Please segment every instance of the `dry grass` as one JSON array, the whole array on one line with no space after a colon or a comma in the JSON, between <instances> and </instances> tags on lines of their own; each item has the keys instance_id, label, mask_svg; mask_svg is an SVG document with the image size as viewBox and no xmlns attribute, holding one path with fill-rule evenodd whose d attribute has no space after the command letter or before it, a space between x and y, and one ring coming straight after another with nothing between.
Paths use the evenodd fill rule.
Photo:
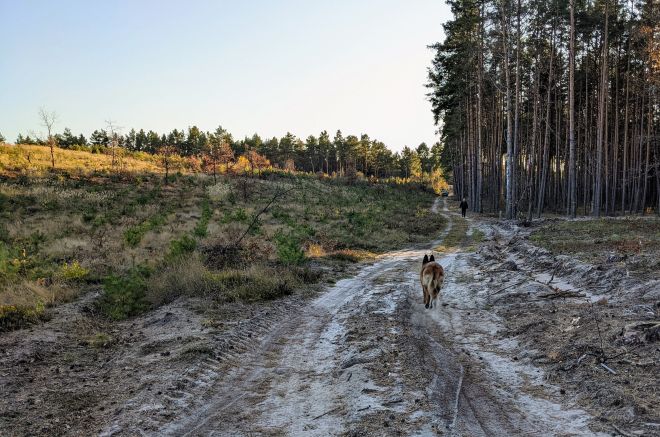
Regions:
<instances>
[{"instance_id":1,"label":"dry grass","mask_svg":"<svg viewBox=\"0 0 660 437\"><path fill-rule=\"evenodd\" d=\"M131 154L131 156L122 156L117 165L113 168L111 155L83 151L67 150L56 147L54 151L56 170L60 171L64 170L74 175L87 175L93 172L104 172L108 173L115 170L119 170L137 173L150 172L161 172L158 162L156 157L148 154ZM15 172L28 172L32 174L40 174L50 171L51 167L50 149L46 146L30 145L16 145L0 144L0 172L10 171Z\"/></svg>"},{"instance_id":2,"label":"dry grass","mask_svg":"<svg viewBox=\"0 0 660 437\"><path fill-rule=\"evenodd\" d=\"M23 279L19 282L6 289L2 296L2 304L20 307L27 307L33 305L35 301L39 301L47 305L53 304L62 291L61 285L55 285L47 287L43 284L41 284L36 281L31 281Z\"/></svg>"},{"instance_id":3,"label":"dry grass","mask_svg":"<svg viewBox=\"0 0 660 437\"><path fill-rule=\"evenodd\" d=\"M207 295L213 291L213 282L210 271L204 264L199 254L195 254L190 257L180 258L162 265L148 280L147 285L146 298L153 305L159 305L173 300L180 296Z\"/></svg>"}]
</instances>

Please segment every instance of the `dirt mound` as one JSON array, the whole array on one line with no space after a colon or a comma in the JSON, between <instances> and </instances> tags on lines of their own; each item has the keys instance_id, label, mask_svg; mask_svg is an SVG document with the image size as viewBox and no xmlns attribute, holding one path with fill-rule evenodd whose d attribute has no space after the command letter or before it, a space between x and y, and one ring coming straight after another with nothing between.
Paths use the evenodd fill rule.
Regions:
<instances>
[{"instance_id":1,"label":"dirt mound","mask_svg":"<svg viewBox=\"0 0 660 437\"><path fill-rule=\"evenodd\" d=\"M503 285L492 292L492 302L495 312L505 321L506 329L502 334L506 337L514 338L525 348L534 352L533 363L547 371L547 380L561 386L562 390L598 417L606 430L608 426L646 435L660 433L660 410L657 405L657 376L660 372L659 356L660 346L657 333L660 316L660 282L656 280L646 281L628 275L624 269L616 265L591 265L565 255L556 256L549 251L532 245L527 238L527 230L497 227L493 238L481 247L476 256L489 266L491 272L506 272ZM514 271L509 267L512 261L519 268Z\"/></svg>"}]
</instances>

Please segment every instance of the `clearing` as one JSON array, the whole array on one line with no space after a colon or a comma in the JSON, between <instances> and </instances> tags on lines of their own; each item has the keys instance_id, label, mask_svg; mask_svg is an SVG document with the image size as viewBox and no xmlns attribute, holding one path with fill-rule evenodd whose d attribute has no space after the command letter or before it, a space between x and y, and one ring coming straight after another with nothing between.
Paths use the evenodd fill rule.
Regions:
<instances>
[{"instance_id":1,"label":"clearing","mask_svg":"<svg viewBox=\"0 0 660 437\"><path fill-rule=\"evenodd\" d=\"M432 209L447 225L428 235L434 240L405 250L386 252L341 273L346 277L319 291L259 303L231 302L209 309L204 297L180 298L139 317L110 325L88 315L92 294L55 308L51 321L27 329L7 333L1 338L1 380L8 393L0 403L2 426L11 435L297 435L487 435L656 435L660 430L657 393L659 280L646 270L642 276L630 275L618 262L594 265L532 245L547 227L519 228L509 223L461 218L448 210L447 200L436 200ZM432 247L448 273L439 306L424 310L417 278L421 259ZM76 332L89 332L93 323L98 336L76 343Z\"/></svg>"}]
</instances>

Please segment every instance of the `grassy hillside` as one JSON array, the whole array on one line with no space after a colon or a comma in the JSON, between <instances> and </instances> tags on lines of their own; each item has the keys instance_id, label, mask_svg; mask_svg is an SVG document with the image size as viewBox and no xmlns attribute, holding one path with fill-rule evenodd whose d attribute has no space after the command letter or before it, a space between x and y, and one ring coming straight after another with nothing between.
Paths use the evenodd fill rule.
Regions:
<instances>
[{"instance_id":1,"label":"grassy hillside","mask_svg":"<svg viewBox=\"0 0 660 437\"><path fill-rule=\"evenodd\" d=\"M85 151L68 150L55 147L54 152L56 170L61 173L65 172L76 175L89 175L95 172L125 171L132 172L161 172L157 157L144 153L129 153L125 151L118 151L116 155L116 166L112 168L112 158L110 154L102 153L92 153ZM16 145L0 144L0 171L4 173L28 173L32 175L41 174L50 170L51 166L51 159L50 150L47 146L31 145Z\"/></svg>"},{"instance_id":2,"label":"grassy hillside","mask_svg":"<svg viewBox=\"0 0 660 437\"><path fill-rule=\"evenodd\" d=\"M2 146L0 156L0 329L13 328L46 316L48 306L71 299L88 290L101 290L95 305L100 314L115 319L127 318L182 295L204 295L220 302L233 299L254 300L272 298L291 293L304 284L322 281L324 272L389 249L429 240L443 229L442 217L428 213L434 195L416 187L356 183L348 185L338 180L301 175L269 173L260 177L222 176L217 180L202 174L175 175L166 186L155 162L137 157L125 158L125 171L118 173L110 167L109 156L75 151L57 150L55 172L48 171L49 149L39 146L18 148ZM24 154L29 151L30 163Z\"/></svg>"}]
</instances>

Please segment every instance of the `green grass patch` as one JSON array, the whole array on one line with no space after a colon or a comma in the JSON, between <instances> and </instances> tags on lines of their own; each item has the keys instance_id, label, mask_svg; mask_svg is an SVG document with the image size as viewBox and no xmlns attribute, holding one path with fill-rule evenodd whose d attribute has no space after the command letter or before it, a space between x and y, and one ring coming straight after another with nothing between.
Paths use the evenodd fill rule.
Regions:
<instances>
[{"instance_id":1,"label":"green grass patch","mask_svg":"<svg viewBox=\"0 0 660 437\"><path fill-rule=\"evenodd\" d=\"M464 218L455 216L453 219L452 226L440 245L433 249L437 251L443 251L454 250L467 244L469 239L467 235L468 223Z\"/></svg>"},{"instance_id":2,"label":"green grass patch","mask_svg":"<svg viewBox=\"0 0 660 437\"><path fill-rule=\"evenodd\" d=\"M138 225L130 227L124 232L124 238L127 244L131 247L137 247L147 232L154 230L166 223L166 215L162 213L159 213L142 222Z\"/></svg>"},{"instance_id":3,"label":"green grass patch","mask_svg":"<svg viewBox=\"0 0 660 437\"><path fill-rule=\"evenodd\" d=\"M249 217L245 209L243 208L238 208L232 211L225 211L221 220L221 223L235 223L233 222L243 223L247 222Z\"/></svg>"},{"instance_id":4,"label":"green grass patch","mask_svg":"<svg viewBox=\"0 0 660 437\"><path fill-rule=\"evenodd\" d=\"M481 230L475 228L472 233L471 236L472 242L473 242L477 244L483 242L485 235Z\"/></svg>"}]
</instances>

